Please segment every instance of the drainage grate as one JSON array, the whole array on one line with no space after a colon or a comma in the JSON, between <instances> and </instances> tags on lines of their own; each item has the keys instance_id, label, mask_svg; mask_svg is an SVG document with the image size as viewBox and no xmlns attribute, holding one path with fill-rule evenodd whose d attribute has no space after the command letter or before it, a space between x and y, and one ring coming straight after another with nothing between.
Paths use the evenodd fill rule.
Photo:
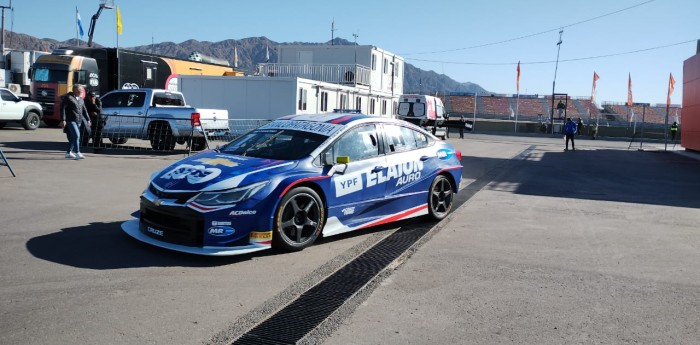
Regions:
<instances>
[{"instance_id":1,"label":"drainage grate","mask_svg":"<svg viewBox=\"0 0 700 345\"><path fill-rule=\"evenodd\" d=\"M416 224L403 227L387 237L315 286L311 288L291 303L235 340L232 345L286 345L295 344L304 337L346 302L352 296L432 229L432 224ZM453 209L457 208L468 200L491 181L499 173L483 175L471 184L477 188L471 188L460 191L454 201ZM534 144L515 158L522 159L534 149Z\"/></svg>"}]
</instances>

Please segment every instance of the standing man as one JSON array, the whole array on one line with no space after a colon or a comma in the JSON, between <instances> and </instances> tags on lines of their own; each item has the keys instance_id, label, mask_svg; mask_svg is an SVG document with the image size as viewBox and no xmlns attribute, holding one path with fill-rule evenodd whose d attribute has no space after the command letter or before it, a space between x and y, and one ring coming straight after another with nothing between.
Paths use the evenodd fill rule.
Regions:
<instances>
[{"instance_id":1,"label":"standing man","mask_svg":"<svg viewBox=\"0 0 700 345\"><path fill-rule=\"evenodd\" d=\"M102 104L100 99L96 95L94 91L89 91L87 97L85 100L85 106L87 110L92 124L91 129L91 135L93 143L94 151L96 153L101 150L102 143L101 132L104 126L104 122L101 114L102 108ZM84 138L82 142L87 143L89 138Z\"/></svg>"},{"instance_id":2,"label":"standing man","mask_svg":"<svg viewBox=\"0 0 700 345\"><path fill-rule=\"evenodd\" d=\"M86 157L80 152L80 126L82 122L86 122L89 127L91 124L86 107L82 98L83 87L77 84L73 86L72 91L63 96L61 101L60 108L61 120L60 125L68 135L69 146L65 156L66 159L82 159Z\"/></svg>"},{"instance_id":3,"label":"standing man","mask_svg":"<svg viewBox=\"0 0 700 345\"><path fill-rule=\"evenodd\" d=\"M459 131L460 139L463 139L464 137L464 128L465 130L466 121L464 117L464 115L460 115L460 124Z\"/></svg>"},{"instance_id":4,"label":"standing man","mask_svg":"<svg viewBox=\"0 0 700 345\"><path fill-rule=\"evenodd\" d=\"M577 123L577 132L576 130L577 135L581 135L581 132L583 128L583 123L580 117L579 116Z\"/></svg>"},{"instance_id":5,"label":"standing man","mask_svg":"<svg viewBox=\"0 0 700 345\"><path fill-rule=\"evenodd\" d=\"M556 107L558 114L559 118L561 118L563 114L565 109L566 109L566 106L562 100L559 100L559 101Z\"/></svg>"},{"instance_id":6,"label":"standing man","mask_svg":"<svg viewBox=\"0 0 700 345\"><path fill-rule=\"evenodd\" d=\"M675 140L678 129L678 125L677 122L674 121L672 125L671 126L671 133L672 141L674 141Z\"/></svg>"},{"instance_id":7,"label":"standing man","mask_svg":"<svg viewBox=\"0 0 700 345\"><path fill-rule=\"evenodd\" d=\"M575 150L574 137L576 133L577 128L576 123L571 120L571 118L567 118L567 120L565 126L565 145L566 143L565 151L568 151L568 146L569 140L571 141L572 149L573 150Z\"/></svg>"}]
</instances>

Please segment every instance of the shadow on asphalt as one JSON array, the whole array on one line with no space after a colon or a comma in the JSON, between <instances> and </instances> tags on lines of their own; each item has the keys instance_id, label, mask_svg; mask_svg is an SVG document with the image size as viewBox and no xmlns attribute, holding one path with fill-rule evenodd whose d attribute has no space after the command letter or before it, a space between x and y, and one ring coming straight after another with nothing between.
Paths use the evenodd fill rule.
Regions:
<instances>
[{"instance_id":1,"label":"shadow on asphalt","mask_svg":"<svg viewBox=\"0 0 700 345\"><path fill-rule=\"evenodd\" d=\"M130 237L121 230L121 222L111 222L109 223L94 223L84 226L63 229L58 232L36 237L29 240L26 245L29 252L36 257L48 261L74 267L99 270L117 269L141 267L209 267L226 265L248 260L254 256L258 257L278 254L275 250L225 257L201 256L177 252L160 248L143 243Z\"/></svg>"},{"instance_id":2,"label":"shadow on asphalt","mask_svg":"<svg viewBox=\"0 0 700 345\"><path fill-rule=\"evenodd\" d=\"M157 156L184 155L189 152L185 149L176 149L172 151L158 151L148 148L138 146L120 145L105 143L103 147L98 149L100 154L119 155L152 155ZM66 151L68 143L64 142L25 141L3 143L4 147L26 151L20 151L4 150L5 154L9 153L18 154L25 154L33 152L62 152ZM82 153L96 153L94 147L90 145L81 147ZM13 159L25 159L21 157L13 157ZM193 155L198 152L192 152Z\"/></svg>"},{"instance_id":3,"label":"shadow on asphalt","mask_svg":"<svg viewBox=\"0 0 700 345\"><path fill-rule=\"evenodd\" d=\"M497 159L463 156L464 178L477 178L482 174L494 174L490 188L496 190L505 190L517 194L632 203L694 208L700 208L700 161L669 152L650 151L599 149L593 150L562 151L556 152L535 150L531 155L522 160ZM480 167L471 170L469 166Z\"/></svg>"}]
</instances>

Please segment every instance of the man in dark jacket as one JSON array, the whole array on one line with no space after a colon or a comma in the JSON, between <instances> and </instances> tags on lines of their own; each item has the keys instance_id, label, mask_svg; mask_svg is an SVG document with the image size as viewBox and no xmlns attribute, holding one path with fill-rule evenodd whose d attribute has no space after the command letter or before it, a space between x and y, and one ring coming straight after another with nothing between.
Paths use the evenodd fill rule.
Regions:
<instances>
[{"instance_id":1,"label":"man in dark jacket","mask_svg":"<svg viewBox=\"0 0 700 345\"><path fill-rule=\"evenodd\" d=\"M570 139L570 142L571 140L572 150L575 150L574 139L574 135L576 134L577 128L576 123L571 120L571 118L567 118L567 120L565 126L565 145L566 143L565 151L568 151L568 145Z\"/></svg>"},{"instance_id":2,"label":"man in dark jacket","mask_svg":"<svg viewBox=\"0 0 700 345\"><path fill-rule=\"evenodd\" d=\"M88 113L82 98L83 89L81 85L73 85L72 91L63 96L61 101L60 108L61 120L60 125L68 135L69 146L65 156L66 159L83 159L84 157L80 150L80 127L81 123L86 122L88 127L91 124L89 118Z\"/></svg>"},{"instance_id":3,"label":"man in dark jacket","mask_svg":"<svg viewBox=\"0 0 700 345\"><path fill-rule=\"evenodd\" d=\"M91 126L90 137L92 138L95 151L96 153L102 145L101 131L104 126L104 122L102 118L102 104L99 98L93 91L89 91L85 101L85 105L92 125ZM87 145L89 139L87 136L86 138L82 138L83 146ZM85 131L81 132L85 134Z\"/></svg>"}]
</instances>

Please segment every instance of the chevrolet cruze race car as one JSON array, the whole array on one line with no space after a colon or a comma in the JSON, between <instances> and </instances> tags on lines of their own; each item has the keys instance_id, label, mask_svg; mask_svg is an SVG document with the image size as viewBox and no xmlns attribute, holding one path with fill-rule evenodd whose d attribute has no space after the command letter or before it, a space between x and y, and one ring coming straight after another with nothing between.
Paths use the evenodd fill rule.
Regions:
<instances>
[{"instance_id":1,"label":"chevrolet cruze race car","mask_svg":"<svg viewBox=\"0 0 700 345\"><path fill-rule=\"evenodd\" d=\"M142 195L138 218L122 223L122 229L134 238L159 247L201 255L236 255L275 247L288 251L300 250L310 245L320 236L329 236L427 214L437 220L444 219L451 209L462 175L461 153L448 143L440 141L424 130L405 121L355 114L321 114L317 115L294 115L280 118L242 136L222 147L191 156L153 174L150 183Z\"/></svg>"}]
</instances>

